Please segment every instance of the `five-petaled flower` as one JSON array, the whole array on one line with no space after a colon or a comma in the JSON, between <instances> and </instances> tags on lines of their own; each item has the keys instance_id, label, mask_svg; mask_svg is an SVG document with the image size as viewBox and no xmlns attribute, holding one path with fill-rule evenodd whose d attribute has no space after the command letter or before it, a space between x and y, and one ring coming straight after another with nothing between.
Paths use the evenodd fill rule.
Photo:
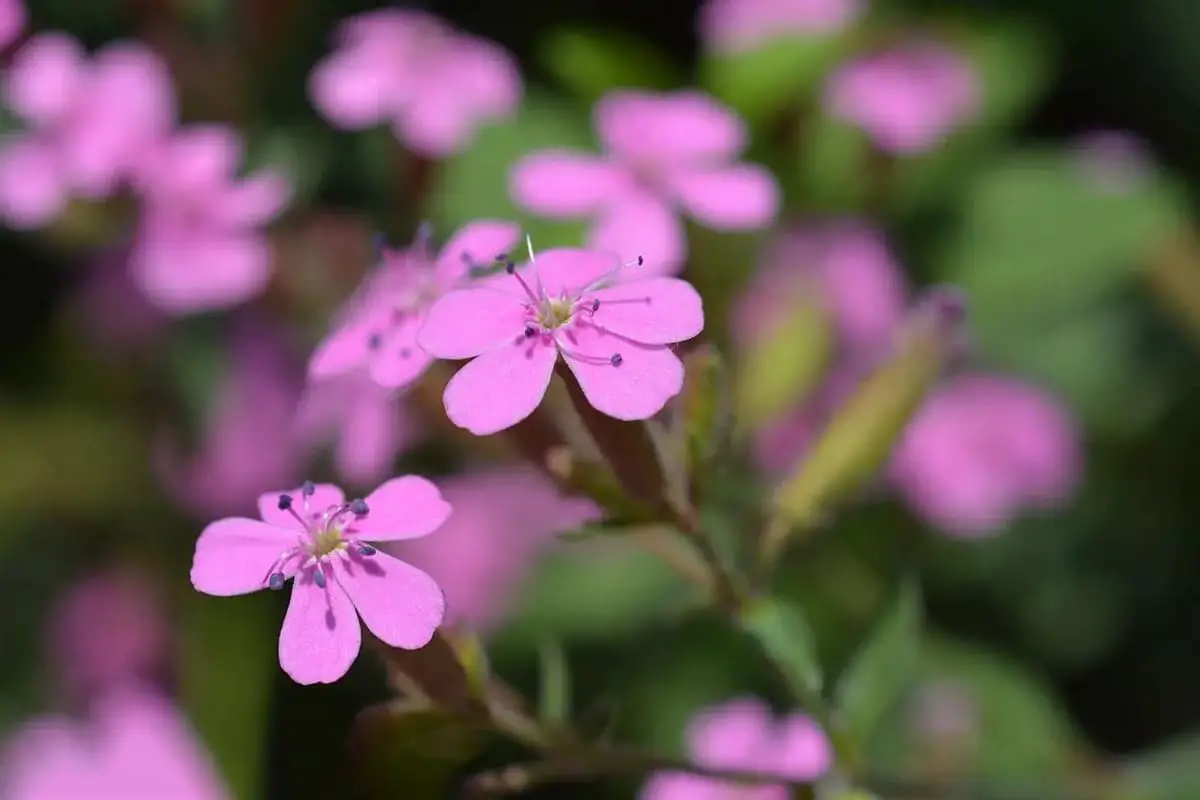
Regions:
<instances>
[{"instance_id":1,"label":"five-petaled flower","mask_svg":"<svg viewBox=\"0 0 1200 800\"><path fill-rule=\"evenodd\" d=\"M321 380L365 368L373 380L385 387L398 388L417 380L432 360L416 343L416 337L431 303L472 276L472 268L495 264L496 255L510 248L520 235L520 227L514 223L482 220L468 224L452 237L435 258L430 252L428 228L422 228L413 247L406 251L384 250L382 263L347 304L339 323L313 354L309 367L310 378Z\"/></svg>"},{"instance_id":2,"label":"five-petaled flower","mask_svg":"<svg viewBox=\"0 0 1200 800\"><path fill-rule=\"evenodd\" d=\"M675 278L652 278L630 282L617 281L618 272L634 264L617 264L603 253L567 248L546 251L535 258L529 241L530 263L520 267L508 260L505 272L443 296L430 309L417 341L432 356L445 359L472 359L450 381L443 396L447 415L455 424L481 436L494 433L516 424L533 412L545 394L560 354L589 402L600 412L621 420L642 420L655 414L682 389L684 367L669 345L690 339L701 332L704 320L701 298L690 284Z\"/></svg>"},{"instance_id":3,"label":"five-petaled flower","mask_svg":"<svg viewBox=\"0 0 1200 800\"><path fill-rule=\"evenodd\" d=\"M587 246L597 249L626 252L636 246L652 268L666 274L679 268L686 251L685 235L675 210L680 207L701 223L719 230L748 230L764 227L774 219L779 205L779 189L771 173L759 165L734 162L747 144L748 134L741 118L706 94L691 90L662 94L638 91L617 91L602 97L593 110L595 128L607 153L603 156L558 149L535 152L518 163L509 178L514 199L533 212L549 217L596 217Z\"/></svg>"},{"instance_id":4,"label":"five-petaled flower","mask_svg":"<svg viewBox=\"0 0 1200 800\"><path fill-rule=\"evenodd\" d=\"M338 486L308 483L295 492L265 494L258 501L262 521L231 517L211 523L199 537L190 576L198 591L217 596L239 595L265 589L281 590L289 579L295 581L278 642L281 667L299 684L330 683L345 675L362 646L359 615L371 633L390 646L416 650L429 643L445 614L444 592L428 574L377 550L370 542L397 541L425 536L443 525L452 510L433 483L416 476L404 476L385 482L365 498L347 502Z\"/></svg>"}]
</instances>

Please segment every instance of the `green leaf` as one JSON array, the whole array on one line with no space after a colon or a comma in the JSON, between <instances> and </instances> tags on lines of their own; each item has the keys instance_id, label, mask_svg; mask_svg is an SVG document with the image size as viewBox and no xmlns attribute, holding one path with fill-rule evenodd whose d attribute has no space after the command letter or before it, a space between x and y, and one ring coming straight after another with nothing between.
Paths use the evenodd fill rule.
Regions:
<instances>
[{"instance_id":1,"label":"green leaf","mask_svg":"<svg viewBox=\"0 0 1200 800\"><path fill-rule=\"evenodd\" d=\"M250 800L266 796L263 769L266 758L266 731L271 695L270 685L276 668L277 610L271 593L217 599L191 592L185 612L184 653L181 678L183 700L196 727L214 757L233 794L240 800Z\"/></svg>"},{"instance_id":2,"label":"green leaf","mask_svg":"<svg viewBox=\"0 0 1200 800\"><path fill-rule=\"evenodd\" d=\"M1122 770L1121 783L1124 791L1120 796L1129 800L1192 800L1196 795L1196 787L1200 785L1200 732L1176 739L1153 751L1138 756L1125 764Z\"/></svg>"},{"instance_id":3,"label":"green leaf","mask_svg":"<svg viewBox=\"0 0 1200 800\"><path fill-rule=\"evenodd\" d=\"M829 69L848 53L848 39L836 36L789 36L777 37L752 51L737 53L711 53L705 56L700 68L702 86L740 114L752 125L766 123L791 108L797 108L810 99Z\"/></svg>"},{"instance_id":4,"label":"green leaf","mask_svg":"<svg viewBox=\"0 0 1200 800\"><path fill-rule=\"evenodd\" d=\"M886 612L864 644L860 647L836 687L836 706L844 716L849 732L856 742L865 742L908 687L916 674L919 663L923 612L918 587L913 583L905 583L893 604Z\"/></svg>"},{"instance_id":5,"label":"green leaf","mask_svg":"<svg viewBox=\"0 0 1200 800\"><path fill-rule=\"evenodd\" d=\"M684 78L665 56L644 40L624 32L589 29L564 28L553 31L544 41L539 53L540 60L550 74L582 102L590 105L611 90L628 87L666 90L681 84Z\"/></svg>"},{"instance_id":6,"label":"green leaf","mask_svg":"<svg viewBox=\"0 0 1200 800\"><path fill-rule=\"evenodd\" d=\"M571 698L571 686L569 665L565 651L559 642L547 638L538 648L540 668L539 720L554 729L563 726L570 718Z\"/></svg>"},{"instance_id":7,"label":"green leaf","mask_svg":"<svg viewBox=\"0 0 1200 800\"><path fill-rule=\"evenodd\" d=\"M452 795L456 783L466 767L480 755L493 739L494 732L483 724L439 710L407 707L400 702L368 709L360 714L351 736L354 758L355 798L404 798L408 800L439 800Z\"/></svg>"},{"instance_id":8,"label":"green leaf","mask_svg":"<svg viewBox=\"0 0 1200 800\"><path fill-rule=\"evenodd\" d=\"M794 603L779 598L769 598L755 602L742 614L741 626L759 642L764 651L786 677L801 702L821 693L823 682L814 636L802 609Z\"/></svg>"},{"instance_id":9,"label":"green leaf","mask_svg":"<svg viewBox=\"0 0 1200 800\"><path fill-rule=\"evenodd\" d=\"M519 221L538 249L560 246L578 246L582 239L584 223L547 220L528 213L519 208L509 194L509 174L522 156L543 148L566 148L593 149L592 139L586 114L561 100L531 92L516 117L482 128L470 147L442 164L428 213L441 230L455 230L473 220L491 218Z\"/></svg>"},{"instance_id":10,"label":"green leaf","mask_svg":"<svg viewBox=\"0 0 1200 800\"><path fill-rule=\"evenodd\" d=\"M1007 330L1049 320L1084 306L1125 283L1133 275L1133 268L1157 242L1179 229L1185 217L1183 202L1172 187L1163 182L1150 180L1127 191L1103 191L1074 154L1040 150L1012 154L981 173L970 188L964 205L968 212L960 232L941 255L939 275L960 285L973 299L973 323L981 337L1006 335Z\"/></svg>"}]
</instances>

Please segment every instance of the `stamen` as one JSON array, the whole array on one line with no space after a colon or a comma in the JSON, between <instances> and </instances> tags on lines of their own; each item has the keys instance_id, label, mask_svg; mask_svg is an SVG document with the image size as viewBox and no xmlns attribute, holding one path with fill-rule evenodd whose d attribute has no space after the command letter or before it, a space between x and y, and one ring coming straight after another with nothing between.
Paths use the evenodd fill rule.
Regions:
<instances>
[{"instance_id":1,"label":"stamen","mask_svg":"<svg viewBox=\"0 0 1200 800\"><path fill-rule=\"evenodd\" d=\"M610 362L613 367L619 367L623 362L623 358L620 353L615 353L610 357Z\"/></svg>"},{"instance_id":2,"label":"stamen","mask_svg":"<svg viewBox=\"0 0 1200 800\"><path fill-rule=\"evenodd\" d=\"M433 235L433 226L430 221L424 220L418 226L414 238L414 247L428 255Z\"/></svg>"},{"instance_id":3,"label":"stamen","mask_svg":"<svg viewBox=\"0 0 1200 800\"><path fill-rule=\"evenodd\" d=\"M368 337L368 349L373 351L377 350L381 347L383 340L382 334L375 332Z\"/></svg>"},{"instance_id":4,"label":"stamen","mask_svg":"<svg viewBox=\"0 0 1200 800\"><path fill-rule=\"evenodd\" d=\"M292 508L293 498L288 494L283 492L278 499L277 506L279 510L288 510Z\"/></svg>"},{"instance_id":5,"label":"stamen","mask_svg":"<svg viewBox=\"0 0 1200 800\"><path fill-rule=\"evenodd\" d=\"M360 518L369 515L369 507L364 499L359 498L354 500L350 504L349 509L355 516Z\"/></svg>"},{"instance_id":6,"label":"stamen","mask_svg":"<svg viewBox=\"0 0 1200 800\"><path fill-rule=\"evenodd\" d=\"M361 556L368 557L374 556L377 552L377 549L372 545L365 543L359 543L357 546L357 551Z\"/></svg>"},{"instance_id":7,"label":"stamen","mask_svg":"<svg viewBox=\"0 0 1200 800\"><path fill-rule=\"evenodd\" d=\"M327 583L325 574L324 573L322 565L318 562L313 575L313 581L318 587L322 589L326 588Z\"/></svg>"},{"instance_id":8,"label":"stamen","mask_svg":"<svg viewBox=\"0 0 1200 800\"><path fill-rule=\"evenodd\" d=\"M315 493L315 483L310 480L304 482L301 489L302 495L305 497L312 497Z\"/></svg>"},{"instance_id":9,"label":"stamen","mask_svg":"<svg viewBox=\"0 0 1200 800\"><path fill-rule=\"evenodd\" d=\"M594 314L599 309L600 305L600 300L597 298L592 301L591 310Z\"/></svg>"},{"instance_id":10,"label":"stamen","mask_svg":"<svg viewBox=\"0 0 1200 800\"><path fill-rule=\"evenodd\" d=\"M524 332L524 336L527 338L533 338L536 334L536 330L531 326L526 325Z\"/></svg>"},{"instance_id":11,"label":"stamen","mask_svg":"<svg viewBox=\"0 0 1200 800\"><path fill-rule=\"evenodd\" d=\"M278 571L270 573L268 580L268 587L273 591L279 591L284 587L286 579L283 573Z\"/></svg>"}]
</instances>

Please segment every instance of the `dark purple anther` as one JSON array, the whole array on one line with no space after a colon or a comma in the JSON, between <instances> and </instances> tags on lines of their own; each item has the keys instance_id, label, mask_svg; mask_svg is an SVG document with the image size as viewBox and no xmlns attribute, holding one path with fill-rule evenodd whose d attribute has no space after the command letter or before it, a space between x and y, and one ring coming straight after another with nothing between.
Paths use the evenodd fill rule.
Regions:
<instances>
[{"instance_id":1,"label":"dark purple anther","mask_svg":"<svg viewBox=\"0 0 1200 800\"><path fill-rule=\"evenodd\" d=\"M639 266L643 266L644 262L644 260L643 256L639 255L636 260L637 265Z\"/></svg>"},{"instance_id":2,"label":"dark purple anther","mask_svg":"<svg viewBox=\"0 0 1200 800\"><path fill-rule=\"evenodd\" d=\"M368 348L371 350L378 350L382 344L383 338L381 334L377 332L370 334L368 341Z\"/></svg>"},{"instance_id":3,"label":"dark purple anther","mask_svg":"<svg viewBox=\"0 0 1200 800\"><path fill-rule=\"evenodd\" d=\"M593 313L597 311L600 306L600 300L597 298L592 301L591 309Z\"/></svg>"},{"instance_id":4,"label":"dark purple anther","mask_svg":"<svg viewBox=\"0 0 1200 800\"><path fill-rule=\"evenodd\" d=\"M531 326L526 326L524 332L525 338L532 338L536 333L535 329Z\"/></svg>"},{"instance_id":5,"label":"dark purple anther","mask_svg":"<svg viewBox=\"0 0 1200 800\"><path fill-rule=\"evenodd\" d=\"M313 575L313 581L318 587L324 589L326 586L326 577L319 563Z\"/></svg>"},{"instance_id":6,"label":"dark purple anther","mask_svg":"<svg viewBox=\"0 0 1200 800\"><path fill-rule=\"evenodd\" d=\"M506 259L505 264L505 269L507 273L511 275L515 274L516 266L515 262Z\"/></svg>"},{"instance_id":7,"label":"dark purple anther","mask_svg":"<svg viewBox=\"0 0 1200 800\"><path fill-rule=\"evenodd\" d=\"M280 510L288 510L292 507L293 499L290 495L285 493L279 496L277 505Z\"/></svg>"},{"instance_id":8,"label":"dark purple anther","mask_svg":"<svg viewBox=\"0 0 1200 800\"><path fill-rule=\"evenodd\" d=\"M374 556L377 552L375 547L366 543L359 543L357 546L357 551L361 556L366 557Z\"/></svg>"},{"instance_id":9,"label":"dark purple anther","mask_svg":"<svg viewBox=\"0 0 1200 800\"><path fill-rule=\"evenodd\" d=\"M623 362L623 358L620 353L615 353L611 356L610 361L611 365L615 367L619 367Z\"/></svg>"},{"instance_id":10,"label":"dark purple anther","mask_svg":"<svg viewBox=\"0 0 1200 800\"><path fill-rule=\"evenodd\" d=\"M360 498L352 501L349 507L350 511L357 517L363 517L369 514L369 507L365 500Z\"/></svg>"},{"instance_id":11,"label":"dark purple anther","mask_svg":"<svg viewBox=\"0 0 1200 800\"><path fill-rule=\"evenodd\" d=\"M316 486L311 480L303 483L301 490L302 495L309 498L315 494Z\"/></svg>"},{"instance_id":12,"label":"dark purple anther","mask_svg":"<svg viewBox=\"0 0 1200 800\"><path fill-rule=\"evenodd\" d=\"M285 577L282 573L277 571L270 574L268 580L268 587L274 591L278 591L282 589L285 584Z\"/></svg>"}]
</instances>

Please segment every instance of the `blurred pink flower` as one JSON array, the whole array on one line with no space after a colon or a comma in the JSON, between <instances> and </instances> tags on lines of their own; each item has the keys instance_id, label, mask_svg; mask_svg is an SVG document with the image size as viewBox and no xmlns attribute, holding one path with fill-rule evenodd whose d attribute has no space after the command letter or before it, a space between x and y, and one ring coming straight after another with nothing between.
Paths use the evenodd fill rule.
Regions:
<instances>
[{"instance_id":1,"label":"blurred pink flower","mask_svg":"<svg viewBox=\"0 0 1200 800\"><path fill-rule=\"evenodd\" d=\"M333 463L338 474L354 485L376 484L390 473L395 458L422 438L422 430L414 413L405 403L403 395L377 384L364 374L348 374L312 384L307 389L299 411L300 435L309 441L321 443L333 442Z\"/></svg>"},{"instance_id":2,"label":"blurred pink flower","mask_svg":"<svg viewBox=\"0 0 1200 800\"><path fill-rule=\"evenodd\" d=\"M833 34L853 23L863 12L864 0L709 0L701 8L698 21L700 36L713 50L721 52L742 52L752 50L767 42L780 37Z\"/></svg>"},{"instance_id":3,"label":"blurred pink flower","mask_svg":"<svg viewBox=\"0 0 1200 800\"><path fill-rule=\"evenodd\" d=\"M151 680L164 663L169 647L169 630L162 609L162 599L143 577L130 570L122 569L97 573L72 586L51 610L48 634L50 661L59 672L68 695L77 699L88 700L116 687Z\"/></svg>"},{"instance_id":4,"label":"blurred pink flower","mask_svg":"<svg viewBox=\"0 0 1200 800\"><path fill-rule=\"evenodd\" d=\"M110 692L93 704L90 715L83 720L52 714L31 720L17 732L6 746L0 768L0 795L7 800L172 800L222 800L231 796L218 779L212 761L198 743L194 733L180 711L154 693L129 689Z\"/></svg>"},{"instance_id":5,"label":"blurred pink flower","mask_svg":"<svg viewBox=\"0 0 1200 800\"><path fill-rule=\"evenodd\" d=\"M152 305L134 282L128 268L129 251L126 246L100 253L86 270L76 294L74 310L87 330L85 343L123 351L154 343L168 327L169 318Z\"/></svg>"},{"instance_id":6,"label":"blurred pink flower","mask_svg":"<svg viewBox=\"0 0 1200 800\"><path fill-rule=\"evenodd\" d=\"M487 629L504 615L510 595L540 550L553 541L554 534L566 532L600 518L600 511L590 500L563 496L537 472L521 468L494 468L457 475L440 482L442 494L455 510L437 535L392 546L389 550L432 575L447 593L447 622Z\"/></svg>"},{"instance_id":7,"label":"blurred pink flower","mask_svg":"<svg viewBox=\"0 0 1200 800\"><path fill-rule=\"evenodd\" d=\"M382 9L347 18L338 29L336 49L316 66L310 77L309 94L317 110L335 126L345 129L359 129L390 122L394 135L412 151L427 156L446 156L467 146L481 123L514 114L522 96L521 77L512 56L491 42L454 30L448 23L432 15L414 10Z\"/></svg>"},{"instance_id":8,"label":"blurred pink flower","mask_svg":"<svg viewBox=\"0 0 1200 800\"><path fill-rule=\"evenodd\" d=\"M697 336L704 327L701 297L689 283L675 278L653 278L629 283L613 282L622 266L604 254L577 249L553 249L534 258L530 244L531 262L520 269L509 261L504 272L473 287L444 294L431 308L417 338L422 348L437 359L472 359L451 378L443 397L449 420L479 436L502 431L528 417L544 398L560 355L590 404L600 412L621 420L645 419L659 412L683 387L683 365L670 346Z\"/></svg>"},{"instance_id":9,"label":"blurred pink flower","mask_svg":"<svg viewBox=\"0 0 1200 800\"><path fill-rule=\"evenodd\" d=\"M363 369L381 386L398 388L411 383L421 376L433 359L416 343L417 332L424 322L429 306L446 292L461 285L470 278L472 267L498 265L496 259L516 242L521 232L517 224L498 221L476 221L466 225L455 234L435 257L430 251L427 231L422 230L412 248L406 251L384 251L382 263L349 301L329 334L314 351L309 366L309 376L319 380Z\"/></svg>"},{"instance_id":10,"label":"blurred pink flower","mask_svg":"<svg viewBox=\"0 0 1200 800\"><path fill-rule=\"evenodd\" d=\"M4 81L5 102L26 126L26 132L10 137L0 148L0 215L16 228L37 228L54 221L74 195L97 201L113 194L140 163L148 149L168 133L175 120L173 88L167 66L152 51L138 43L120 42L107 46L90 59L79 43L65 34L49 33L34 36L18 51Z\"/></svg>"},{"instance_id":11,"label":"blurred pink flower","mask_svg":"<svg viewBox=\"0 0 1200 800\"><path fill-rule=\"evenodd\" d=\"M844 361L835 364L823 378L813 395L764 427L754 438L754 457L758 468L769 474L786 474L793 470L840 407L851 396L869 371L861 362Z\"/></svg>"},{"instance_id":12,"label":"blurred pink flower","mask_svg":"<svg viewBox=\"0 0 1200 800\"><path fill-rule=\"evenodd\" d=\"M417 476L403 476L383 483L365 498L346 502L342 490L333 485L307 483L293 492L264 494L258 501L260 521L244 518L225 518L207 525L198 539L190 577L196 590L215 596L241 595L264 589L281 590L291 578L296 578L279 639L279 659L283 670L299 684L330 683L343 677L359 654L361 643L360 617L372 634L390 646L416 650L428 644L445 616L445 598L438 584L427 573L379 551L369 542L398 541L426 536L441 527L453 510L430 481Z\"/></svg>"},{"instance_id":13,"label":"blurred pink flower","mask_svg":"<svg viewBox=\"0 0 1200 800\"><path fill-rule=\"evenodd\" d=\"M27 12L22 0L0 0L0 49L6 49L17 41L22 33L27 22Z\"/></svg>"},{"instance_id":14,"label":"blurred pink flower","mask_svg":"<svg viewBox=\"0 0 1200 800\"><path fill-rule=\"evenodd\" d=\"M784 320L788 313L804 302L816 302L832 317L841 353L856 358L872 358L888 348L906 311L907 291L903 274L881 231L860 220L847 219L797 228L778 237L768 251L756 275L734 307L732 332L743 346L751 346Z\"/></svg>"},{"instance_id":15,"label":"blurred pink flower","mask_svg":"<svg viewBox=\"0 0 1200 800\"><path fill-rule=\"evenodd\" d=\"M184 128L143 154L135 184L143 206L131 261L134 278L150 300L168 313L181 314L231 307L260 294L267 287L272 265L271 243L262 229L286 207L291 189L282 175L266 168L246 178L236 177L244 148L236 130L218 125L198 125Z\"/></svg>"},{"instance_id":16,"label":"blurred pink flower","mask_svg":"<svg viewBox=\"0 0 1200 800\"><path fill-rule=\"evenodd\" d=\"M899 155L917 154L936 147L952 132L973 118L981 105L979 78L970 62L963 56L938 42L922 42L871 55L845 64L831 76L826 88L826 104L833 115L863 129L882 150Z\"/></svg>"},{"instance_id":17,"label":"blurred pink flower","mask_svg":"<svg viewBox=\"0 0 1200 800\"><path fill-rule=\"evenodd\" d=\"M909 426L897 448L890 469L891 480L911 506L931 524L960 537L997 533L1024 508L1050 508L1064 503L1080 479L1082 461L1078 433L1069 413L1047 392L1009 378L983 374L965 374L955 378L929 398Z\"/></svg>"},{"instance_id":18,"label":"blurred pink flower","mask_svg":"<svg viewBox=\"0 0 1200 800\"><path fill-rule=\"evenodd\" d=\"M599 156L571 150L546 150L530 154L517 163L510 177L510 189L517 202L535 213L554 218L592 217L597 219L587 242L590 248L622 254L641 254L651 273L670 274L678 271L686 254L686 240L676 209L684 210L701 223L719 230L747 230L765 227L775 218L780 199L774 175L759 165L735 161L748 143L745 126L735 113L707 95L692 90L664 93L624 90L607 94L593 108L594 124L606 154Z\"/></svg>"},{"instance_id":19,"label":"blurred pink flower","mask_svg":"<svg viewBox=\"0 0 1200 800\"><path fill-rule=\"evenodd\" d=\"M303 468L308 449L297 432L296 417L303 387L303 375L297 358L272 331L248 325L235 332L230 349L231 360L211 402L199 451L186 458L169 439L161 440L156 463L162 481L178 504L199 516L241 513L253 508L257 497L272 486L293 482Z\"/></svg>"},{"instance_id":20,"label":"blurred pink flower","mask_svg":"<svg viewBox=\"0 0 1200 800\"><path fill-rule=\"evenodd\" d=\"M785 779L797 781L812 781L822 776L832 764L832 749L825 735L813 720L806 715L795 713L777 720L767 706L757 699L742 698L707 709L694 718L688 728L688 756L697 763L715 769L742 770L776 774ZM734 797L744 800L787 800L791 795L788 787L780 785L742 786L684 773L657 773L642 787L641 800L723 800Z\"/></svg>"}]
</instances>

